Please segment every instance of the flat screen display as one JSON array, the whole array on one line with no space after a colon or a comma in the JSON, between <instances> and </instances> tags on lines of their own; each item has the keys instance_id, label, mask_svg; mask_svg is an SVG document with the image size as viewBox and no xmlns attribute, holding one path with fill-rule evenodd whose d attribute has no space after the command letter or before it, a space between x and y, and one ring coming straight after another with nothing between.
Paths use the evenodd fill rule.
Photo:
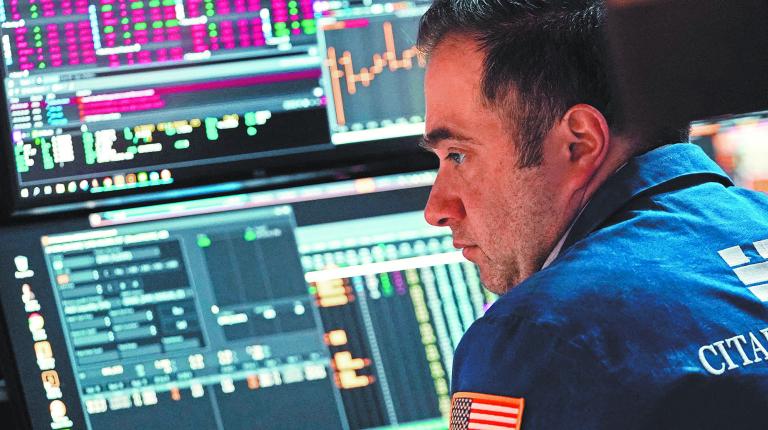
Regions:
<instances>
[{"instance_id":1,"label":"flat screen display","mask_svg":"<svg viewBox=\"0 0 768 430\"><path fill-rule=\"evenodd\" d=\"M33 429L107 429L164 428L170 423L179 428L231 429L372 429L387 428L446 429L450 403L450 373L454 350L466 329L496 299L481 286L477 269L453 247L449 229L427 225L421 213L436 173L428 171L118 210L0 230L6 244L0 252L0 297L5 335L8 341L5 376L18 387L19 400Z\"/></svg>"},{"instance_id":2,"label":"flat screen display","mask_svg":"<svg viewBox=\"0 0 768 430\"><path fill-rule=\"evenodd\" d=\"M372 159L403 139L423 133L424 102L421 85L425 65L414 48L418 19L426 7L412 2L390 3L308 0L11 0L0 3L0 39L3 57L3 99L0 105L2 142L14 206L22 209L168 190L239 181L283 171L310 171L341 158ZM371 142L354 149L345 144Z\"/></svg>"}]
</instances>

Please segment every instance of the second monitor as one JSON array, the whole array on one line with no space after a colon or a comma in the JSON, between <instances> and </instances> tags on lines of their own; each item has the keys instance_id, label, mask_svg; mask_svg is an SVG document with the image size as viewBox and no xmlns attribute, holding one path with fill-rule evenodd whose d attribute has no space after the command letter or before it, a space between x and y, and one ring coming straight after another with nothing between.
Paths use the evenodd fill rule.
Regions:
<instances>
[{"instance_id":1,"label":"second monitor","mask_svg":"<svg viewBox=\"0 0 768 430\"><path fill-rule=\"evenodd\" d=\"M2 230L2 235L11 245L3 248L0 301L13 357L6 357L7 376L19 385L33 430L74 427L91 429L158 428L167 424L223 430L269 428L362 429L410 426L421 429L444 429L450 406L450 373L454 350L465 331L495 298L481 287L477 269L453 247L449 229L427 225L422 212L435 173L421 172L120 210Z\"/></svg>"}]
</instances>

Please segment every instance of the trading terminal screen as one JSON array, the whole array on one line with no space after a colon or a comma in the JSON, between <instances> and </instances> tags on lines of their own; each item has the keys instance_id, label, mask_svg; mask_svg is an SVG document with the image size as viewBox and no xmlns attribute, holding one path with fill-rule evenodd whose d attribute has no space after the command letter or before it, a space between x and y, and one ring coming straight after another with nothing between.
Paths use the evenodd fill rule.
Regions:
<instances>
[{"instance_id":1,"label":"trading terminal screen","mask_svg":"<svg viewBox=\"0 0 768 430\"><path fill-rule=\"evenodd\" d=\"M425 66L413 47L418 21L426 6L410 2L388 3L354 0L7 0L0 3L0 38L2 46L5 132L0 137L14 187L14 203L20 207L34 207L136 193L147 188L158 190L249 179L260 166L281 165L317 169L316 160L353 143L384 140L422 134L425 106L421 86Z\"/></svg>"},{"instance_id":2,"label":"trading terminal screen","mask_svg":"<svg viewBox=\"0 0 768 430\"><path fill-rule=\"evenodd\" d=\"M422 172L102 212L63 221L39 223L0 231L6 244L0 253L0 301L15 360L15 370L5 374L19 380L33 429L107 429L164 428L170 423L180 428L231 429L281 428L292 429L361 429L386 428L445 429L450 406L449 389L453 352L466 328L496 299L481 286L477 269L453 247L449 230L427 225L421 212L436 173Z\"/></svg>"}]
</instances>

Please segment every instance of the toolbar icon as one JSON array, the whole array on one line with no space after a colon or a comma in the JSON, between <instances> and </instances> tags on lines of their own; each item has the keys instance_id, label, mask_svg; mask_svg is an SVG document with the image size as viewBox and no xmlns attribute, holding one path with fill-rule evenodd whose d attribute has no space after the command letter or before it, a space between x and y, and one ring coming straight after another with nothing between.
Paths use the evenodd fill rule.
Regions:
<instances>
[{"instance_id":1,"label":"toolbar icon","mask_svg":"<svg viewBox=\"0 0 768 430\"><path fill-rule=\"evenodd\" d=\"M32 313L28 318L28 325L31 332L35 341L42 341L47 340L47 334L44 328L45 322L43 316L38 313Z\"/></svg>"},{"instance_id":2,"label":"toolbar icon","mask_svg":"<svg viewBox=\"0 0 768 430\"><path fill-rule=\"evenodd\" d=\"M67 410L66 405L61 400L56 400L50 403L50 408L51 417L55 420L66 417Z\"/></svg>"},{"instance_id":3,"label":"toolbar icon","mask_svg":"<svg viewBox=\"0 0 768 430\"><path fill-rule=\"evenodd\" d=\"M52 421L51 428L55 430L67 428L73 426L73 422L67 417L67 408L64 402L60 400L53 400L49 407L50 412Z\"/></svg>"},{"instance_id":4,"label":"toolbar icon","mask_svg":"<svg viewBox=\"0 0 768 430\"><path fill-rule=\"evenodd\" d=\"M37 313L32 313L28 318L28 323L30 331L34 332L35 331L40 330L44 328L44 320L43 316Z\"/></svg>"},{"instance_id":5,"label":"toolbar icon","mask_svg":"<svg viewBox=\"0 0 768 430\"><path fill-rule=\"evenodd\" d=\"M50 370L48 371L44 371L41 375L44 386L46 389L51 388L60 388L60 382L58 374L55 370Z\"/></svg>"},{"instance_id":6,"label":"toolbar icon","mask_svg":"<svg viewBox=\"0 0 768 430\"><path fill-rule=\"evenodd\" d=\"M26 312L36 312L40 310L40 306L32 289L29 284L22 284L22 302L24 303Z\"/></svg>"},{"instance_id":7,"label":"toolbar icon","mask_svg":"<svg viewBox=\"0 0 768 430\"><path fill-rule=\"evenodd\" d=\"M34 344L34 348L36 355L38 366L41 370L52 370L55 366L55 360L53 357L53 352L50 343L47 341L39 341Z\"/></svg>"},{"instance_id":8,"label":"toolbar icon","mask_svg":"<svg viewBox=\"0 0 768 430\"><path fill-rule=\"evenodd\" d=\"M29 269L29 262L27 256L17 256L13 259L16 267L15 275L16 279L24 279L29 278L34 276L34 271Z\"/></svg>"},{"instance_id":9,"label":"toolbar icon","mask_svg":"<svg viewBox=\"0 0 768 430\"><path fill-rule=\"evenodd\" d=\"M60 399L62 397L62 393L60 387L60 381L58 373L54 370L51 370L42 372L41 376L46 393L47 398L50 400Z\"/></svg>"}]
</instances>

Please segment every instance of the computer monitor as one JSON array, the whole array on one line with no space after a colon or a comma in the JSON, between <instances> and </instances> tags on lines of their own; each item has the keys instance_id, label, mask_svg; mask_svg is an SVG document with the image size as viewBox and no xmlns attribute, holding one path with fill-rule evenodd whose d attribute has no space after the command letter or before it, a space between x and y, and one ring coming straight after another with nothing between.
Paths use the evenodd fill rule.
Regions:
<instances>
[{"instance_id":1,"label":"computer monitor","mask_svg":"<svg viewBox=\"0 0 768 430\"><path fill-rule=\"evenodd\" d=\"M453 247L449 229L427 225L421 213L436 173L427 171L124 209L0 229L5 244L0 251L0 298L7 379L32 429L94 429L177 428L232 429L277 428L296 429L447 428L452 354L465 330L496 298L481 286L477 269Z\"/></svg>"},{"instance_id":2,"label":"computer monitor","mask_svg":"<svg viewBox=\"0 0 768 430\"><path fill-rule=\"evenodd\" d=\"M210 185L206 192L233 190L231 183L259 177L315 170L341 160L366 160L414 146L413 137L423 132L424 105L421 85L424 64L414 48L417 21L427 5L410 2L295 0L246 1L242 0L39 0L27 2L13 0L0 4L0 36L3 58L3 95L0 110L2 153L8 172L10 204L18 211L88 201L126 203L116 197L136 194L149 199L150 192ZM340 145L360 142L379 142L360 145ZM166 199L179 195L166 192Z\"/></svg>"},{"instance_id":3,"label":"computer monitor","mask_svg":"<svg viewBox=\"0 0 768 430\"><path fill-rule=\"evenodd\" d=\"M702 147L734 180L737 185L768 193L768 112L758 112L749 114L692 123L691 140Z\"/></svg>"}]
</instances>

